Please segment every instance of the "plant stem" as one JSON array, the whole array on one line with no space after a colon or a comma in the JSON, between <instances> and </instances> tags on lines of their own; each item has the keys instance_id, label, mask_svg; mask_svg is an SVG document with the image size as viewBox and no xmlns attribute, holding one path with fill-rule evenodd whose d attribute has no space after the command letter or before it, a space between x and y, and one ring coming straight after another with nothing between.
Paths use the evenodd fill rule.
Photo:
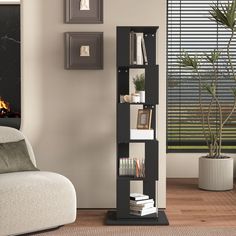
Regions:
<instances>
[{"instance_id":1,"label":"plant stem","mask_svg":"<svg viewBox=\"0 0 236 236\"><path fill-rule=\"evenodd\" d=\"M217 145L216 146L215 152L219 157L221 152L222 138L222 130L223 126L222 125L223 119L222 108L220 103L218 99L216 93L215 95L215 99L218 106L219 112L220 121L219 122L219 128L217 133L218 133L215 138L215 144L213 145ZM218 81L218 77L216 67L214 62L213 61L213 66L215 81L215 86L216 86ZM217 139L219 136L219 142L218 144Z\"/></svg>"},{"instance_id":2,"label":"plant stem","mask_svg":"<svg viewBox=\"0 0 236 236\"><path fill-rule=\"evenodd\" d=\"M199 69L196 69L197 77L198 75L199 85L199 101L200 109L202 116L202 126L204 137L205 137L207 146L210 148L208 138L206 134L205 125L205 115L203 110L202 101L202 85L201 76L198 70Z\"/></svg>"},{"instance_id":3,"label":"plant stem","mask_svg":"<svg viewBox=\"0 0 236 236\"><path fill-rule=\"evenodd\" d=\"M234 68L230 54L230 48L234 35L234 30L232 30L230 39L227 46L227 54L229 62L232 72L234 80L236 80L234 69Z\"/></svg>"}]
</instances>

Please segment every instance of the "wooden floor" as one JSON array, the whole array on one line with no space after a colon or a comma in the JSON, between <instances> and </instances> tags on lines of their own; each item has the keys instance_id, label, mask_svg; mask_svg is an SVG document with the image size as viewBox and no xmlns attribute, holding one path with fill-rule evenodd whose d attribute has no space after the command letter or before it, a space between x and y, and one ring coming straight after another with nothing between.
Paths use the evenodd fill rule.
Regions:
<instances>
[{"instance_id":1,"label":"wooden floor","mask_svg":"<svg viewBox=\"0 0 236 236\"><path fill-rule=\"evenodd\" d=\"M236 193L235 189L231 191L221 192L214 192L199 190L197 186L197 179L167 179L167 207L166 211L170 224L176 226L236 226ZM105 210L79 210L77 220L73 225L86 226L102 226L104 223L106 212Z\"/></svg>"}]
</instances>

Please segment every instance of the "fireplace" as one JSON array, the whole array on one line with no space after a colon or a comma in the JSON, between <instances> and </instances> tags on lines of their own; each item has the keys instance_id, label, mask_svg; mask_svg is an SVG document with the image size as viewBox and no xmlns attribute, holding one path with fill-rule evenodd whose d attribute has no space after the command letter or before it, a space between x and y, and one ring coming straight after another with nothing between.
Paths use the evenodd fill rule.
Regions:
<instances>
[{"instance_id":1,"label":"fireplace","mask_svg":"<svg viewBox=\"0 0 236 236\"><path fill-rule=\"evenodd\" d=\"M16 111L11 111L10 103L6 101L4 101L4 99L0 97L0 118L20 118L20 113Z\"/></svg>"},{"instance_id":2,"label":"fireplace","mask_svg":"<svg viewBox=\"0 0 236 236\"><path fill-rule=\"evenodd\" d=\"M21 49L20 26L20 4L0 4L0 66L0 126L6 126L13 127L19 130L21 122Z\"/></svg>"}]
</instances>

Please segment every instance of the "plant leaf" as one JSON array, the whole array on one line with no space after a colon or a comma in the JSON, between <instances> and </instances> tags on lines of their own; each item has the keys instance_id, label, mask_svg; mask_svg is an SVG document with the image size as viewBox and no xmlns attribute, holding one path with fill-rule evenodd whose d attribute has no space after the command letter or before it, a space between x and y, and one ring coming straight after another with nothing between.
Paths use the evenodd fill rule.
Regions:
<instances>
[{"instance_id":1,"label":"plant leaf","mask_svg":"<svg viewBox=\"0 0 236 236\"><path fill-rule=\"evenodd\" d=\"M192 69L196 71L198 69L199 65L199 59L197 55L191 57L188 53L184 51L180 57L178 58L178 62L181 66Z\"/></svg>"},{"instance_id":2,"label":"plant leaf","mask_svg":"<svg viewBox=\"0 0 236 236\"><path fill-rule=\"evenodd\" d=\"M216 93L216 88L214 84L210 85L208 84L204 84L203 86L209 93L210 94L214 97L215 97Z\"/></svg>"},{"instance_id":3,"label":"plant leaf","mask_svg":"<svg viewBox=\"0 0 236 236\"><path fill-rule=\"evenodd\" d=\"M211 6L211 10L209 12L211 16L211 18L210 19L215 21L224 27L227 28L231 29L233 31L235 30L235 26L236 10L236 0L231 0L233 1L227 1L229 2L224 5L222 3L218 4L215 4Z\"/></svg>"}]
</instances>

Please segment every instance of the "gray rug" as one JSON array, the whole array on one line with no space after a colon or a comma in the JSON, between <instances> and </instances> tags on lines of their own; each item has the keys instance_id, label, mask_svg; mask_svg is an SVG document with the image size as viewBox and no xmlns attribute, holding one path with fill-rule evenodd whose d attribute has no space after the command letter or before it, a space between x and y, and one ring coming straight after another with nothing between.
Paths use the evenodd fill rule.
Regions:
<instances>
[{"instance_id":1,"label":"gray rug","mask_svg":"<svg viewBox=\"0 0 236 236\"><path fill-rule=\"evenodd\" d=\"M159 227L155 226L130 226L132 227L124 226L112 226L90 227L76 227L70 226L72 227L62 227L54 231L38 234L32 234L39 236L156 236L154 235L163 236L236 236L236 227L181 227L163 226Z\"/></svg>"}]
</instances>

